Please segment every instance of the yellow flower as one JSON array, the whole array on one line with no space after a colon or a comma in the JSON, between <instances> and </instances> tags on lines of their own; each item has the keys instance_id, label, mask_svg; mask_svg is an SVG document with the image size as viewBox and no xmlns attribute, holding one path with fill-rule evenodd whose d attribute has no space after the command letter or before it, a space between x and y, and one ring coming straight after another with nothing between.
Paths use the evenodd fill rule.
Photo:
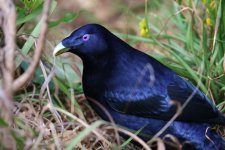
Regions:
<instances>
[{"instance_id":1,"label":"yellow flower","mask_svg":"<svg viewBox=\"0 0 225 150\"><path fill-rule=\"evenodd\" d=\"M212 0L210 4L210 7L213 8L214 8L216 3L215 4L215 0Z\"/></svg>"},{"instance_id":2,"label":"yellow flower","mask_svg":"<svg viewBox=\"0 0 225 150\"><path fill-rule=\"evenodd\" d=\"M143 37L149 37L150 32L148 26L146 18L143 18L139 23L140 35Z\"/></svg>"},{"instance_id":3,"label":"yellow flower","mask_svg":"<svg viewBox=\"0 0 225 150\"><path fill-rule=\"evenodd\" d=\"M206 18L206 24L207 26L211 26L212 24L212 22L210 18Z\"/></svg>"},{"instance_id":4,"label":"yellow flower","mask_svg":"<svg viewBox=\"0 0 225 150\"><path fill-rule=\"evenodd\" d=\"M206 0L202 0L203 4L206 4Z\"/></svg>"}]
</instances>

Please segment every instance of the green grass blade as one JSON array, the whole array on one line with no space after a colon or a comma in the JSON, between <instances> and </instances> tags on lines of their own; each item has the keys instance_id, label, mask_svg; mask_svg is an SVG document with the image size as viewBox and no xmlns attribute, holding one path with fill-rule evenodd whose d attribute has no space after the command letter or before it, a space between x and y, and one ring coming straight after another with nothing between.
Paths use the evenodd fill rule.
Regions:
<instances>
[{"instance_id":1,"label":"green grass blade","mask_svg":"<svg viewBox=\"0 0 225 150\"><path fill-rule=\"evenodd\" d=\"M76 145L81 141L89 134L93 131L91 130L94 130L100 126L101 125L105 124L105 122L100 120L97 121L91 124L89 128L86 128L77 135L76 138L73 139L68 145L65 149L66 150L73 150L75 145Z\"/></svg>"},{"instance_id":2,"label":"green grass blade","mask_svg":"<svg viewBox=\"0 0 225 150\"><path fill-rule=\"evenodd\" d=\"M122 148L123 148L131 142L133 138L131 137L128 139L119 146ZM134 133L136 135L137 135L142 131L144 127L141 128Z\"/></svg>"},{"instance_id":3,"label":"green grass blade","mask_svg":"<svg viewBox=\"0 0 225 150\"><path fill-rule=\"evenodd\" d=\"M40 32L42 21L41 19L38 24L35 27L30 36L24 45L21 50L21 52L23 55L27 55L30 50L34 44L35 40L34 38L38 37ZM53 1L52 1L50 10L50 14L52 14L52 13L55 9L57 5L57 2L55 0ZM17 68L21 63L23 61L19 58L17 58L16 60L16 64Z\"/></svg>"},{"instance_id":4,"label":"green grass blade","mask_svg":"<svg viewBox=\"0 0 225 150\"><path fill-rule=\"evenodd\" d=\"M19 17L16 21L16 25L19 25L25 23L34 19L41 13L43 6L44 5L41 5L37 8L32 12L30 12L32 13L28 15L23 17Z\"/></svg>"}]
</instances>

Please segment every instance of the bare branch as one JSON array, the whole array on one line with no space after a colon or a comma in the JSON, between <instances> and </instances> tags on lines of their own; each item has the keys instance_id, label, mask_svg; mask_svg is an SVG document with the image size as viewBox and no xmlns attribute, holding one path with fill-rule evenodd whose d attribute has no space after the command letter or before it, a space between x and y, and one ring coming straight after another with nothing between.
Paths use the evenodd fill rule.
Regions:
<instances>
[{"instance_id":1,"label":"bare branch","mask_svg":"<svg viewBox=\"0 0 225 150\"><path fill-rule=\"evenodd\" d=\"M1 65L3 80L3 86L6 93L9 97L12 93L11 86L12 86L14 71L14 52L16 45L15 46L16 24L16 14L14 5L12 1L10 0L0 0L0 7L2 15L1 14L3 21L1 25L4 33L4 37L5 39L4 41L5 45L4 47L0 49L1 53L0 52L1 61Z\"/></svg>"},{"instance_id":2,"label":"bare branch","mask_svg":"<svg viewBox=\"0 0 225 150\"><path fill-rule=\"evenodd\" d=\"M46 0L44 6L42 18L42 24L40 33L39 37L37 41L37 44L36 49L34 54L32 63L30 65L26 71L27 72L25 72L13 82L13 86L12 87L14 92L18 90L28 82L29 82L33 75L37 66L38 66L40 60L44 45L45 41L46 34L48 27L49 7L50 9L51 0Z\"/></svg>"},{"instance_id":3,"label":"bare branch","mask_svg":"<svg viewBox=\"0 0 225 150\"><path fill-rule=\"evenodd\" d=\"M16 26L16 13L14 5L12 1L13 0L0 0L0 15L1 25L4 35L4 47L0 48L0 72L3 79L3 87L0 88L0 105L1 115L8 124L11 125L12 123L12 115L11 111L12 105L12 93L13 95L12 87L14 72L14 52L16 45L15 46Z\"/></svg>"}]
</instances>

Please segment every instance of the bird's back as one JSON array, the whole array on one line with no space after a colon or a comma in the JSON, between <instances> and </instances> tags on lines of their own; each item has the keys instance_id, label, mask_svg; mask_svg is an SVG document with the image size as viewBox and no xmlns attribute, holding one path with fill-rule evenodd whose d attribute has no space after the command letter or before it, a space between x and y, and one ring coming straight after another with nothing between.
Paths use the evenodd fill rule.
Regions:
<instances>
[{"instance_id":1,"label":"bird's back","mask_svg":"<svg viewBox=\"0 0 225 150\"><path fill-rule=\"evenodd\" d=\"M208 97L192 84L179 76L174 72L153 58L140 51L135 49L116 37L112 37L111 48L106 65L102 68L92 67L84 66L84 72L83 81L85 94L98 100L104 101L115 110L124 113L145 117L149 117L164 120L169 120L176 113L177 107L171 104L172 100L179 103L182 106L186 100L190 99L191 100L176 120L183 121L200 122L204 123L221 124L225 125L225 121L224 117L211 102ZM96 73L89 73L93 68ZM85 70L89 70L88 74Z\"/></svg>"}]
</instances>

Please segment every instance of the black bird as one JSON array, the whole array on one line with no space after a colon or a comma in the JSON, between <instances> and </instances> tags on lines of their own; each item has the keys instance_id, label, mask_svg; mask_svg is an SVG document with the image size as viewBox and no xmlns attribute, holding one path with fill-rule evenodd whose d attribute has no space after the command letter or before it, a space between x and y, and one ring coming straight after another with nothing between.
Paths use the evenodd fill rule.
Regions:
<instances>
[{"instance_id":1,"label":"black bird","mask_svg":"<svg viewBox=\"0 0 225 150\"><path fill-rule=\"evenodd\" d=\"M176 73L148 55L130 46L102 26L97 24L88 24L77 29L59 43L56 47L53 53L55 56L65 52L70 52L77 55L82 59L84 68L82 81L84 93L87 98L90 97L96 100L104 106L109 112L117 124L124 126L134 131L136 131L144 127L139 135L143 140L147 141L163 127L173 116L177 110L177 106L172 103L174 102L182 106L189 98L190 101L177 118L167 129L161 136L162 137L168 134L172 134L182 142L188 141L192 143L194 149L201 150L225 149L225 141L211 129L206 130L216 124L221 125L225 125L225 118L206 95L188 81L176 74ZM90 104L93 108L103 119L108 120L108 118L102 110L89 99Z\"/></svg>"}]
</instances>

